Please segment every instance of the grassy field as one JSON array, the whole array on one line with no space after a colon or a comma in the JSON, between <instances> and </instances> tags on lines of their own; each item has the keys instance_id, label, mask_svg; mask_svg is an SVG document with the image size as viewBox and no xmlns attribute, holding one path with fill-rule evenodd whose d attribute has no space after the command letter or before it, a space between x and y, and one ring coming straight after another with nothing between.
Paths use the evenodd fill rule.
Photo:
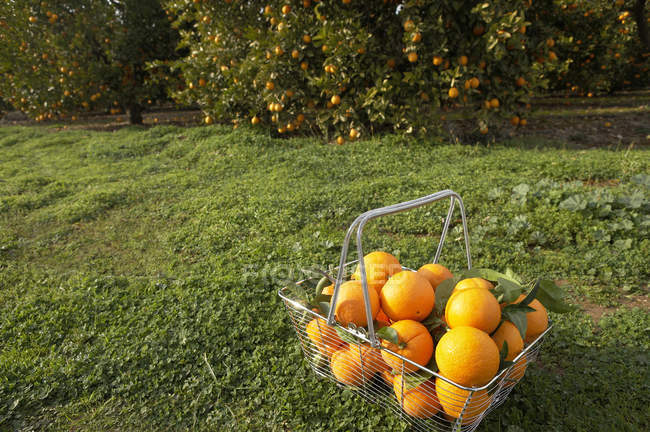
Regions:
<instances>
[{"instance_id":1,"label":"grassy field","mask_svg":"<svg viewBox=\"0 0 650 432\"><path fill-rule=\"evenodd\" d=\"M650 429L650 321L648 297L650 151L624 146L584 150L534 138L517 139L488 146L452 145L431 139L416 141L391 136L338 147L308 139L276 140L244 130L161 126L148 129L126 128L114 132L70 131L15 127L0 128L0 430L229 430L292 431L403 430L399 419L314 376L307 370L284 308L276 293L284 279L297 279L296 268L336 262L345 228L362 211L451 187L463 196L468 210L474 264L504 270L508 267L527 277L546 276L562 282L578 311L553 318L556 324L539 358L506 403L483 422L481 431L641 431ZM394 252L405 266L417 266L432 259L445 210L442 204L370 223L364 247ZM456 270L464 263L458 224L454 225L441 262Z\"/></svg>"}]
</instances>

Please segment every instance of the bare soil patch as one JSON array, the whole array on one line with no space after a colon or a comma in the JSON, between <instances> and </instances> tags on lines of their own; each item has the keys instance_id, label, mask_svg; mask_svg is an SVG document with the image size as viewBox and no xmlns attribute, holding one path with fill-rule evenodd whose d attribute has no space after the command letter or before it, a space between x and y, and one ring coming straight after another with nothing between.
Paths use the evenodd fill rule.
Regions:
<instances>
[{"instance_id":1,"label":"bare soil patch","mask_svg":"<svg viewBox=\"0 0 650 432\"><path fill-rule=\"evenodd\" d=\"M608 307L600 305L584 300L579 302L581 309L590 316L596 325L598 324L603 315L613 312L621 308L640 308L647 311L650 311L650 300L647 295L634 295L630 296L626 296L619 299L616 306Z\"/></svg>"},{"instance_id":2,"label":"bare soil patch","mask_svg":"<svg viewBox=\"0 0 650 432\"><path fill-rule=\"evenodd\" d=\"M544 97L532 101L532 111L520 113L520 117L526 117L528 124L524 127L512 127L506 119L499 125L490 128L490 134L486 137L477 133L475 120L462 119L464 113L451 111L443 129L448 134L450 139L469 143L489 139L501 140L521 137L540 138L560 146L568 146L574 148L650 146L650 89L630 92L623 92L608 96L589 98ZM101 131L111 131L129 126L127 114L110 115L102 113L83 115L78 121L57 121L37 123L30 120L4 121L4 125L42 125L56 130L73 129L85 129ZM200 110L179 110L172 107L159 107L145 111L143 127L162 125L197 126L202 124L203 115Z\"/></svg>"}]
</instances>

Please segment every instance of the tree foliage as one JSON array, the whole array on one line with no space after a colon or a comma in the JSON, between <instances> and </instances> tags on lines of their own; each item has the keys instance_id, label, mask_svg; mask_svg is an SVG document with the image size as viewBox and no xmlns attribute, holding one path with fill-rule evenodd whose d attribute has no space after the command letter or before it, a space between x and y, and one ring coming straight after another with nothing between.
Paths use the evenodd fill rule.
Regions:
<instances>
[{"instance_id":1,"label":"tree foliage","mask_svg":"<svg viewBox=\"0 0 650 432\"><path fill-rule=\"evenodd\" d=\"M388 129L406 132L420 132L435 128L448 110L460 111L463 116L477 118L477 130L487 132L487 123L501 116L519 125L526 114L530 97L548 85L547 73L560 65L546 42L545 32L529 19L530 1L500 1L488 2L411 0L403 2L384 1L362 2L352 0L243 2L239 1L215 2L172 0L165 4L177 18L175 24L181 31L182 45L192 51L189 57L176 63L186 83L176 95L182 102L198 102L208 114L205 120L232 119L270 126L282 134L302 128L309 128L339 140L356 138L372 131Z\"/></svg>"},{"instance_id":2,"label":"tree foliage","mask_svg":"<svg viewBox=\"0 0 650 432\"><path fill-rule=\"evenodd\" d=\"M111 109L113 113L129 110L131 122L141 122L141 110L146 104L166 97L165 88L170 76L163 66L151 69L147 67L148 61L173 59L178 38L158 0L55 0L48 2L25 0L3 2L0 6L0 96L10 101L14 106L39 120L60 117L82 110Z\"/></svg>"},{"instance_id":3,"label":"tree foliage","mask_svg":"<svg viewBox=\"0 0 650 432\"><path fill-rule=\"evenodd\" d=\"M249 122L284 135L298 130L321 134L340 143L385 130L414 134L434 130L448 117L473 119L476 132L487 133L490 123L525 127L532 97L551 90L586 96L618 89L649 86L648 12L644 0L528 0L479 2L464 0L372 0L266 0L53 0L49 2L26 0L0 3L0 98L39 120L91 110L130 111L132 123L140 121L142 107L172 95L180 104L201 106L208 124L216 121Z\"/></svg>"},{"instance_id":4,"label":"tree foliage","mask_svg":"<svg viewBox=\"0 0 650 432\"><path fill-rule=\"evenodd\" d=\"M553 89L566 91L572 94L589 95L627 88L641 88L650 85L649 63L650 49L643 43L647 30L638 24L650 19L644 15L642 19L635 15L635 9L644 5L645 1L629 0L575 0L571 1L545 0L538 0L533 3L532 10L537 20L544 23L551 44L566 67L552 75Z\"/></svg>"}]
</instances>

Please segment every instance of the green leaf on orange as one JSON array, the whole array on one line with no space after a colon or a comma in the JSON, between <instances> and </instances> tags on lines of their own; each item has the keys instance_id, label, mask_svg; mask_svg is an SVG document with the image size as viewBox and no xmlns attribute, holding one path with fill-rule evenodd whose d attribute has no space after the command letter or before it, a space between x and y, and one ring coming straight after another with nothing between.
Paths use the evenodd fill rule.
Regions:
<instances>
[{"instance_id":1,"label":"green leaf on orange","mask_svg":"<svg viewBox=\"0 0 650 432\"><path fill-rule=\"evenodd\" d=\"M315 290L317 296L321 294L323 290L328 284L330 281L328 277L324 276L319 280Z\"/></svg>"},{"instance_id":2,"label":"green leaf on orange","mask_svg":"<svg viewBox=\"0 0 650 432\"><path fill-rule=\"evenodd\" d=\"M433 373L426 372L420 369L416 372L407 374L404 374L404 381L403 379L404 390L408 391L419 386L433 377Z\"/></svg>"},{"instance_id":3,"label":"green leaf on orange","mask_svg":"<svg viewBox=\"0 0 650 432\"><path fill-rule=\"evenodd\" d=\"M527 319L526 314L529 312L533 312L536 310L526 305L516 304L510 304L505 307L502 311L502 317L506 320L510 321L516 326L520 333L520 334L524 340L525 338L527 327Z\"/></svg>"},{"instance_id":4,"label":"green leaf on orange","mask_svg":"<svg viewBox=\"0 0 650 432\"><path fill-rule=\"evenodd\" d=\"M318 294L315 299L314 302L317 304L323 303L327 303L328 305L328 309L329 311L329 306L331 302L331 295L323 294Z\"/></svg>"},{"instance_id":5,"label":"green leaf on orange","mask_svg":"<svg viewBox=\"0 0 650 432\"><path fill-rule=\"evenodd\" d=\"M322 301L318 303L317 304L318 308L323 316L328 316L330 311L330 305L329 301Z\"/></svg>"},{"instance_id":6,"label":"green leaf on orange","mask_svg":"<svg viewBox=\"0 0 650 432\"><path fill-rule=\"evenodd\" d=\"M445 324L443 320L439 317L436 314L434 309L429 315L429 316L422 321L421 320L421 324L425 326L429 332L432 332Z\"/></svg>"},{"instance_id":7,"label":"green leaf on orange","mask_svg":"<svg viewBox=\"0 0 650 432\"><path fill-rule=\"evenodd\" d=\"M524 305L528 305L536 298L540 283L539 279L537 279L534 285L532 290L525 296L519 304Z\"/></svg>"},{"instance_id":8,"label":"green leaf on orange","mask_svg":"<svg viewBox=\"0 0 650 432\"><path fill-rule=\"evenodd\" d=\"M541 279L539 282L539 286L536 297L548 310L557 313L566 313L574 311L575 307L564 302L564 292L554 281L546 279Z\"/></svg>"},{"instance_id":9,"label":"green leaf on orange","mask_svg":"<svg viewBox=\"0 0 650 432\"><path fill-rule=\"evenodd\" d=\"M400 343L398 334L396 330L390 327L384 327L376 332L376 336L389 342L395 345L399 345Z\"/></svg>"},{"instance_id":10,"label":"green leaf on orange","mask_svg":"<svg viewBox=\"0 0 650 432\"><path fill-rule=\"evenodd\" d=\"M336 326L335 328L338 335L343 341L348 343L350 344L354 344L359 345L364 343L361 339L351 334L347 331L339 326Z\"/></svg>"},{"instance_id":11,"label":"green leaf on orange","mask_svg":"<svg viewBox=\"0 0 650 432\"><path fill-rule=\"evenodd\" d=\"M445 308L448 300L455 286L460 279L457 277L445 280L438 285L435 292L435 304L434 311L435 315L440 317L444 315Z\"/></svg>"},{"instance_id":12,"label":"green leaf on orange","mask_svg":"<svg viewBox=\"0 0 650 432\"><path fill-rule=\"evenodd\" d=\"M497 285L492 291L495 296L500 303L504 303L508 304L513 302L524 292L524 288L519 284L510 280L499 277L497 280Z\"/></svg>"}]
</instances>

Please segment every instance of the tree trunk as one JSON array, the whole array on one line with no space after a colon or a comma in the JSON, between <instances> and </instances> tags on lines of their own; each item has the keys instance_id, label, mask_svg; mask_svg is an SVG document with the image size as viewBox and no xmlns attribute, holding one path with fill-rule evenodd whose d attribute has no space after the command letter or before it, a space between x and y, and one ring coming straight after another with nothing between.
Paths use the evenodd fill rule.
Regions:
<instances>
[{"instance_id":1,"label":"tree trunk","mask_svg":"<svg viewBox=\"0 0 650 432\"><path fill-rule=\"evenodd\" d=\"M648 23L645 14L645 0L637 0L632 10L633 15L635 20L637 24L639 36L642 43L646 52L650 51L650 35L648 31Z\"/></svg>"},{"instance_id":2,"label":"tree trunk","mask_svg":"<svg viewBox=\"0 0 650 432\"><path fill-rule=\"evenodd\" d=\"M139 125L143 124L142 109L141 105L137 103L132 103L128 105L129 123L135 125Z\"/></svg>"}]
</instances>

